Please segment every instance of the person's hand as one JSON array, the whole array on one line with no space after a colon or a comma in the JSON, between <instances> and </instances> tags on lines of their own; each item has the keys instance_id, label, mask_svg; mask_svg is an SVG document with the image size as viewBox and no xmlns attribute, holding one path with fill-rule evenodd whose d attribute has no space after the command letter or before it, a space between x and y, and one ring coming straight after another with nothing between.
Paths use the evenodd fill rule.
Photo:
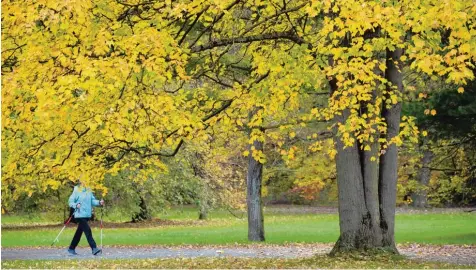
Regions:
<instances>
[{"instance_id":1,"label":"person's hand","mask_svg":"<svg viewBox=\"0 0 476 270\"><path fill-rule=\"evenodd\" d=\"M79 202L76 206L77 209L79 209L81 205Z\"/></svg>"},{"instance_id":2,"label":"person's hand","mask_svg":"<svg viewBox=\"0 0 476 270\"><path fill-rule=\"evenodd\" d=\"M100 205L103 206L104 206L104 200L102 198L100 201Z\"/></svg>"}]
</instances>

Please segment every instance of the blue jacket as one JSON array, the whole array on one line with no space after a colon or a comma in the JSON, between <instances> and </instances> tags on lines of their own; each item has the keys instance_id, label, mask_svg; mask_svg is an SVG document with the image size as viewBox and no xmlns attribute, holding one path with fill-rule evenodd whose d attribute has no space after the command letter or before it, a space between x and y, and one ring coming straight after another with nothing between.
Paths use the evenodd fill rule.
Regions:
<instances>
[{"instance_id":1,"label":"blue jacket","mask_svg":"<svg viewBox=\"0 0 476 270\"><path fill-rule=\"evenodd\" d=\"M95 198L91 190L91 189L85 187L75 186L73 192L69 198L69 206L76 209L76 205L79 203L81 204L80 208L75 211L74 218L90 218L92 215L92 206L100 206L100 201Z\"/></svg>"}]
</instances>

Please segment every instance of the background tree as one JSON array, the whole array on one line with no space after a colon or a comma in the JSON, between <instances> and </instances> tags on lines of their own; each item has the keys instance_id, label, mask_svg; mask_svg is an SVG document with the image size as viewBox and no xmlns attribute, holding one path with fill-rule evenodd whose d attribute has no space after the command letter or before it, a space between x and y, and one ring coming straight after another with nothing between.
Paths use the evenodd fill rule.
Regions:
<instances>
[{"instance_id":1,"label":"background tree","mask_svg":"<svg viewBox=\"0 0 476 270\"><path fill-rule=\"evenodd\" d=\"M407 155L417 157L403 168L402 172L412 166L417 166L417 171L413 171L407 192L412 193L412 205L419 207L429 206L429 204L438 205L442 203L453 205L470 204L471 200L468 192L473 188L471 179L474 172L471 165L474 133L474 81L469 82L465 88L459 88L453 85L447 85L441 81L432 81L426 84L432 90L422 92L415 96L413 101L407 103L404 108L405 113L417 116L418 127L428 135L423 139L424 144L417 147L416 151L408 151ZM466 198L464 202L458 201L457 197ZM428 201L429 197L433 200Z\"/></svg>"}]
</instances>

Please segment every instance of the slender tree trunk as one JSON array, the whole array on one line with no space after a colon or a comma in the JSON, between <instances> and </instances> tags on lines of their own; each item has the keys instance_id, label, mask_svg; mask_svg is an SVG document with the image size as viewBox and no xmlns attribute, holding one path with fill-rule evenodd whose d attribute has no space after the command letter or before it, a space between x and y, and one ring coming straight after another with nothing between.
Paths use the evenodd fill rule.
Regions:
<instances>
[{"instance_id":1,"label":"slender tree trunk","mask_svg":"<svg viewBox=\"0 0 476 270\"><path fill-rule=\"evenodd\" d=\"M201 205L200 204L199 220L206 220L208 217L208 208Z\"/></svg>"},{"instance_id":2,"label":"slender tree trunk","mask_svg":"<svg viewBox=\"0 0 476 270\"><path fill-rule=\"evenodd\" d=\"M138 222L150 219L151 217L151 216L148 209L144 199L141 195L140 198L140 203L139 205L140 209L141 210L132 217L132 222Z\"/></svg>"},{"instance_id":3,"label":"slender tree trunk","mask_svg":"<svg viewBox=\"0 0 476 270\"><path fill-rule=\"evenodd\" d=\"M199 211L199 215L198 220L204 220L208 218L208 212L210 207L209 202L209 195L207 178L207 174L205 170L201 165L205 161L203 156L198 152L195 154L197 161L192 163L192 167L195 176L199 179L201 183L199 191L199 199L198 203Z\"/></svg>"},{"instance_id":4,"label":"slender tree trunk","mask_svg":"<svg viewBox=\"0 0 476 270\"><path fill-rule=\"evenodd\" d=\"M362 151L362 161L364 180L364 187L365 203L369 214L370 224L370 230L373 236L372 241L373 247L380 247L382 240L382 232L380 226L379 191L378 189L379 185L379 164L377 160L378 154L379 143L376 137L375 140L371 145L371 151ZM373 157L376 160L372 160Z\"/></svg>"},{"instance_id":5,"label":"slender tree trunk","mask_svg":"<svg viewBox=\"0 0 476 270\"><path fill-rule=\"evenodd\" d=\"M209 202L208 196L207 183L204 182L202 185L200 192L199 205L199 220L206 220L208 217L208 212L210 207ZM204 181L204 179L201 180Z\"/></svg>"},{"instance_id":6,"label":"slender tree trunk","mask_svg":"<svg viewBox=\"0 0 476 270\"><path fill-rule=\"evenodd\" d=\"M247 199L248 221L248 239L251 241L265 241L264 226L264 221L262 205L262 194L261 190L262 180L263 164L255 160L250 153L249 158L248 164L247 183ZM257 150L263 150L263 142L254 140L253 146Z\"/></svg>"},{"instance_id":7,"label":"slender tree trunk","mask_svg":"<svg viewBox=\"0 0 476 270\"><path fill-rule=\"evenodd\" d=\"M380 247L382 240L382 232L380 228L379 189L378 191L379 183L379 164L377 160L379 148L379 144L378 140L380 136L377 125L374 125L375 132L372 136L373 141L364 142L370 147L370 151L366 151L362 149L365 145L359 147L364 185L364 195L366 208L368 212L370 227L369 229L372 234L372 240L370 244L374 247ZM377 90L381 83L377 80L375 88L372 92L371 104L375 104L379 94ZM382 77L383 73L378 69L376 67L374 73ZM365 104L364 110L367 114L367 104Z\"/></svg>"},{"instance_id":8,"label":"slender tree trunk","mask_svg":"<svg viewBox=\"0 0 476 270\"><path fill-rule=\"evenodd\" d=\"M412 195L413 206L421 208L428 207L427 198L427 187L429 183L430 179L431 173L429 166L433 158L433 151L427 149L422 150L423 154L421 161L422 168L420 168L418 175L418 181L422 188L414 192Z\"/></svg>"},{"instance_id":9,"label":"slender tree trunk","mask_svg":"<svg viewBox=\"0 0 476 270\"><path fill-rule=\"evenodd\" d=\"M380 215L380 226L382 230L383 238L383 247L397 252L394 236L395 224L395 213L396 203L397 181L398 159L398 152L397 145L391 144L380 158L379 183ZM398 93L403 92L403 84L401 71L401 67L396 65L402 54L402 49L397 49L394 51L387 51L387 59L386 63L387 67L385 78L396 88ZM382 111L382 115L385 119L387 126L386 140L389 141L399 134L401 110L401 101L388 108L385 105ZM390 92L395 90L388 88Z\"/></svg>"}]
</instances>

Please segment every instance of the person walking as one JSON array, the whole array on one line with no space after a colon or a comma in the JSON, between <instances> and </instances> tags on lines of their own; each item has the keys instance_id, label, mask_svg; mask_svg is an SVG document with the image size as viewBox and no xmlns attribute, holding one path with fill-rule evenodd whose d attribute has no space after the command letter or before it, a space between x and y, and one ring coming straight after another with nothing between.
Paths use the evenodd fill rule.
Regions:
<instances>
[{"instance_id":1,"label":"person walking","mask_svg":"<svg viewBox=\"0 0 476 270\"><path fill-rule=\"evenodd\" d=\"M86 236L88 243L92 250L92 254L95 255L101 254L102 250L97 248L96 242L94 240L91 229L88 224L88 222L92 215L92 206L104 206L104 200L97 200L94 196L90 188L88 188L79 183L79 185L75 186L73 192L69 198L68 202L70 207L75 209L74 218L77 220L78 226L70 245L68 249L68 253L72 255L77 255L75 249L80 241L83 231Z\"/></svg>"}]
</instances>

